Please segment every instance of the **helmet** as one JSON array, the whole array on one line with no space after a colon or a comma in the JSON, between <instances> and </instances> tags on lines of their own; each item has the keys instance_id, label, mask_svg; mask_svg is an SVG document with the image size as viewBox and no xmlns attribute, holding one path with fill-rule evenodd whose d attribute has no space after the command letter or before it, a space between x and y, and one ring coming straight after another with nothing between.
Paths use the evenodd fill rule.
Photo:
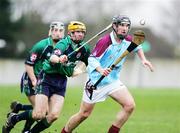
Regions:
<instances>
[{"instance_id":1,"label":"helmet","mask_svg":"<svg viewBox=\"0 0 180 133\"><path fill-rule=\"evenodd\" d=\"M52 30L55 29L60 29L65 30L65 28L64 23L63 23L59 21L53 21L53 23L52 21L50 25L49 34L47 35L51 36L52 34Z\"/></svg>"},{"instance_id":2,"label":"helmet","mask_svg":"<svg viewBox=\"0 0 180 133\"><path fill-rule=\"evenodd\" d=\"M125 23L129 24L129 28L131 26L131 22L129 18L130 17L128 17L124 15L115 15L112 20L112 23L115 24L121 24Z\"/></svg>"},{"instance_id":3,"label":"helmet","mask_svg":"<svg viewBox=\"0 0 180 133\"><path fill-rule=\"evenodd\" d=\"M128 32L129 32L131 24L131 22L129 18L130 17L128 17L124 15L115 15L112 20L112 25L113 23L116 27L120 24L127 24L128 26ZM114 31L119 39L121 39L121 40L125 38L127 35L118 34L117 31L117 29L113 27L113 24L112 26Z\"/></svg>"},{"instance_id":4,"label":"helmet","mask_svg":"<svg viewBox=\"0 0 180 133\"><path fill-rule=\"evenodd\" d=\"M51 22L50 27L50 29L54 29L55 28L60 29L64 29L65 28L64 23L57 21L53 21L55 22Z\"/></svg>"},{"instance_id":5,"label":"helmet","mask_svg":"<svg viewBox=\"0 0 180 133\"><path fill-rule=\"evenodd\" d=\"M86 32L86 27L84 23L77 21L71 21L68 26L68 31L72 31L71 32L78 30L81 30L85 32Z\"/></svg>"}]
</instances>

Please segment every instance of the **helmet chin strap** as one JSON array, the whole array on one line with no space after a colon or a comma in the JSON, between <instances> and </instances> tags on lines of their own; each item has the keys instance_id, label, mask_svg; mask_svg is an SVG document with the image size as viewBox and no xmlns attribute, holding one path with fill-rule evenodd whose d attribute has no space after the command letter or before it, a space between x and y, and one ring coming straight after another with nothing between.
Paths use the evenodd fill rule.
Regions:
<instances>
[{"instance_id":1,"label":"helmet chin strap","mask_svg":"<svg viewBox=\"0 0 180 133\"><path fill-rule=\"evenodd\" d=\"M57 43L60 39L53 39L53 42Z\"/></svg>"},{"instance_id":2,"label":"helmet chin strap","mask_svg":"<svg viewBox=\"0 0 180 133\"><path fill-rule=\"evenodd\" d=\"M126 37L120 34L116 34L119 39L122 40Z\"/></svg>"},{"instance_id":3,"label":"helmet chin strap","mask_svg":"<svg viewBox=\"0 0 180 133\"><path fill-rule=\"evenodd\" d=\"M121 40L125 39L126 36L124 36L121 34L117 34L117 30L116 29L115 30L113 26L113 31L114 31L118 39L119 38ZM117 25L116 26L117 28Z\"/></svg>"},{"instance_id":4,"label":"helmet chin strap","mask_svg":"<svg viewBox=\"0 0 180 133\"><path fill-rule=\"evenodd\" d=\"M72 41L76 44L79 44L83 41L81 40L74 40Z\"/></svg>"}]
</instances>

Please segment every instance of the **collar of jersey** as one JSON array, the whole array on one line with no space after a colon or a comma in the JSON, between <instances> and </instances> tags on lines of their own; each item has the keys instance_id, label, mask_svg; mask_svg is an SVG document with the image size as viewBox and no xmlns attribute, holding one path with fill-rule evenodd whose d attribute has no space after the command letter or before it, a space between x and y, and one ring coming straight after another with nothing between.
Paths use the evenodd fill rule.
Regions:
<instances>
[{"instance_id":1,"label":"collar of jersey","mask_svg":"<svg viewBox=\"0 0 180 133\"><path fill-rule=\"evenodd\" d=\"M78 44L75 44L71 39L69 35L67 36L69 44L71 45L73 49L76 49L78 46ZM81 42L79 45L81 46L84 42Z\"/></svg>"},{"instance_id":2,"label":"collar of jersey","mask_svg":"<svg viewBox=\"0 0 180 133\"><path fill-rule=\"evenodd\" d=\"M110 34L111 42L112 40L112 45L116 45L123 44L125 39L123 39L121 43L117 43L115 39L115 37L113 33L113 30Z\"/></svg>"},{"instance_id":3,"label":"collar of jersey","mask_svg":"<svg viewBox=\"0 0 180 133\"><path fill-rule=\"evenodd\" d=\"M54 47L56 45L53 45L53 41L51 37L48 38L48 43L49 45Z\"/></svg>"}]
</instances>

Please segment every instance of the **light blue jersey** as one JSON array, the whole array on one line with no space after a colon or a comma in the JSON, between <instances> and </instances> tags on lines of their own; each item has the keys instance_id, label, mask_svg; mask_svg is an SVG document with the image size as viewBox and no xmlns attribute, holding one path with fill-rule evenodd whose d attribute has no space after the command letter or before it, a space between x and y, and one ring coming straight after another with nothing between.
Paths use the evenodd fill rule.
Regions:
<instances>
[{"instance_id":1,"label":"light blue jersey","mask_svg":"<svg viewBox=\"0 0 180 133\"><path fill-rule=\"evenodd\" d=\"M96 70L97 67L100 66L103 68L107 68L111 66L126 50L130 44L131 42L124 39L121 43L117 43L113 34L113 32L109 33L111 34L106 35L99 40L94 49L92 52L92 53L88 59L88 67L87 67L89 78L94 85L102 75L98 72ZM126 59L126 57L124 57L116 66L111 72L108 76L107 76L97 85L99 86L103 86L111 83L115 81L119 80L120 76L120 74L119 74ZM135 52L142 48L143 47L139 46L134 50Z\"/></svg>"}]
</instances>

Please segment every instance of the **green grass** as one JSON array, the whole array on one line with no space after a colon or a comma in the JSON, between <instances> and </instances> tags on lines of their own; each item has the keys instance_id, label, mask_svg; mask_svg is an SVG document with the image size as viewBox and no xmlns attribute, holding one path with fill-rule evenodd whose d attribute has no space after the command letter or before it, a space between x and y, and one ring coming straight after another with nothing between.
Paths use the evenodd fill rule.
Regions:
<instances>
[{"instance_id":1,"label":"green grass","mask_svg":"<svg viewBox=\"0 0 180 133\"><path fill-rule=\"evenodd\" d=\"M136 103L136 109L133 114L122 129L122 133L180 133L180 89L132 89L131 92L135 99ZM107 130L116 116L116 114L120 109L119 105L112 100L107 98L107 101L102 103L98 103L95 108L91 116L75 130L75 133L107 133ZM76 113L79 109L82 93L82 89L75 88L73 89L68 88L64 107L60 117L51 127L43 133L51 133L60 132L65 123L72 114ZM0 86L0 126L3 125L6 119L6 115L9 110L9 105L11 101L16 100L24 103L28 103L27 99L24 94L20 94L18 86ZM23 122L18 123L12 131L12 133L20 133L23 125Z\"/></svg>"}]
</instances>

